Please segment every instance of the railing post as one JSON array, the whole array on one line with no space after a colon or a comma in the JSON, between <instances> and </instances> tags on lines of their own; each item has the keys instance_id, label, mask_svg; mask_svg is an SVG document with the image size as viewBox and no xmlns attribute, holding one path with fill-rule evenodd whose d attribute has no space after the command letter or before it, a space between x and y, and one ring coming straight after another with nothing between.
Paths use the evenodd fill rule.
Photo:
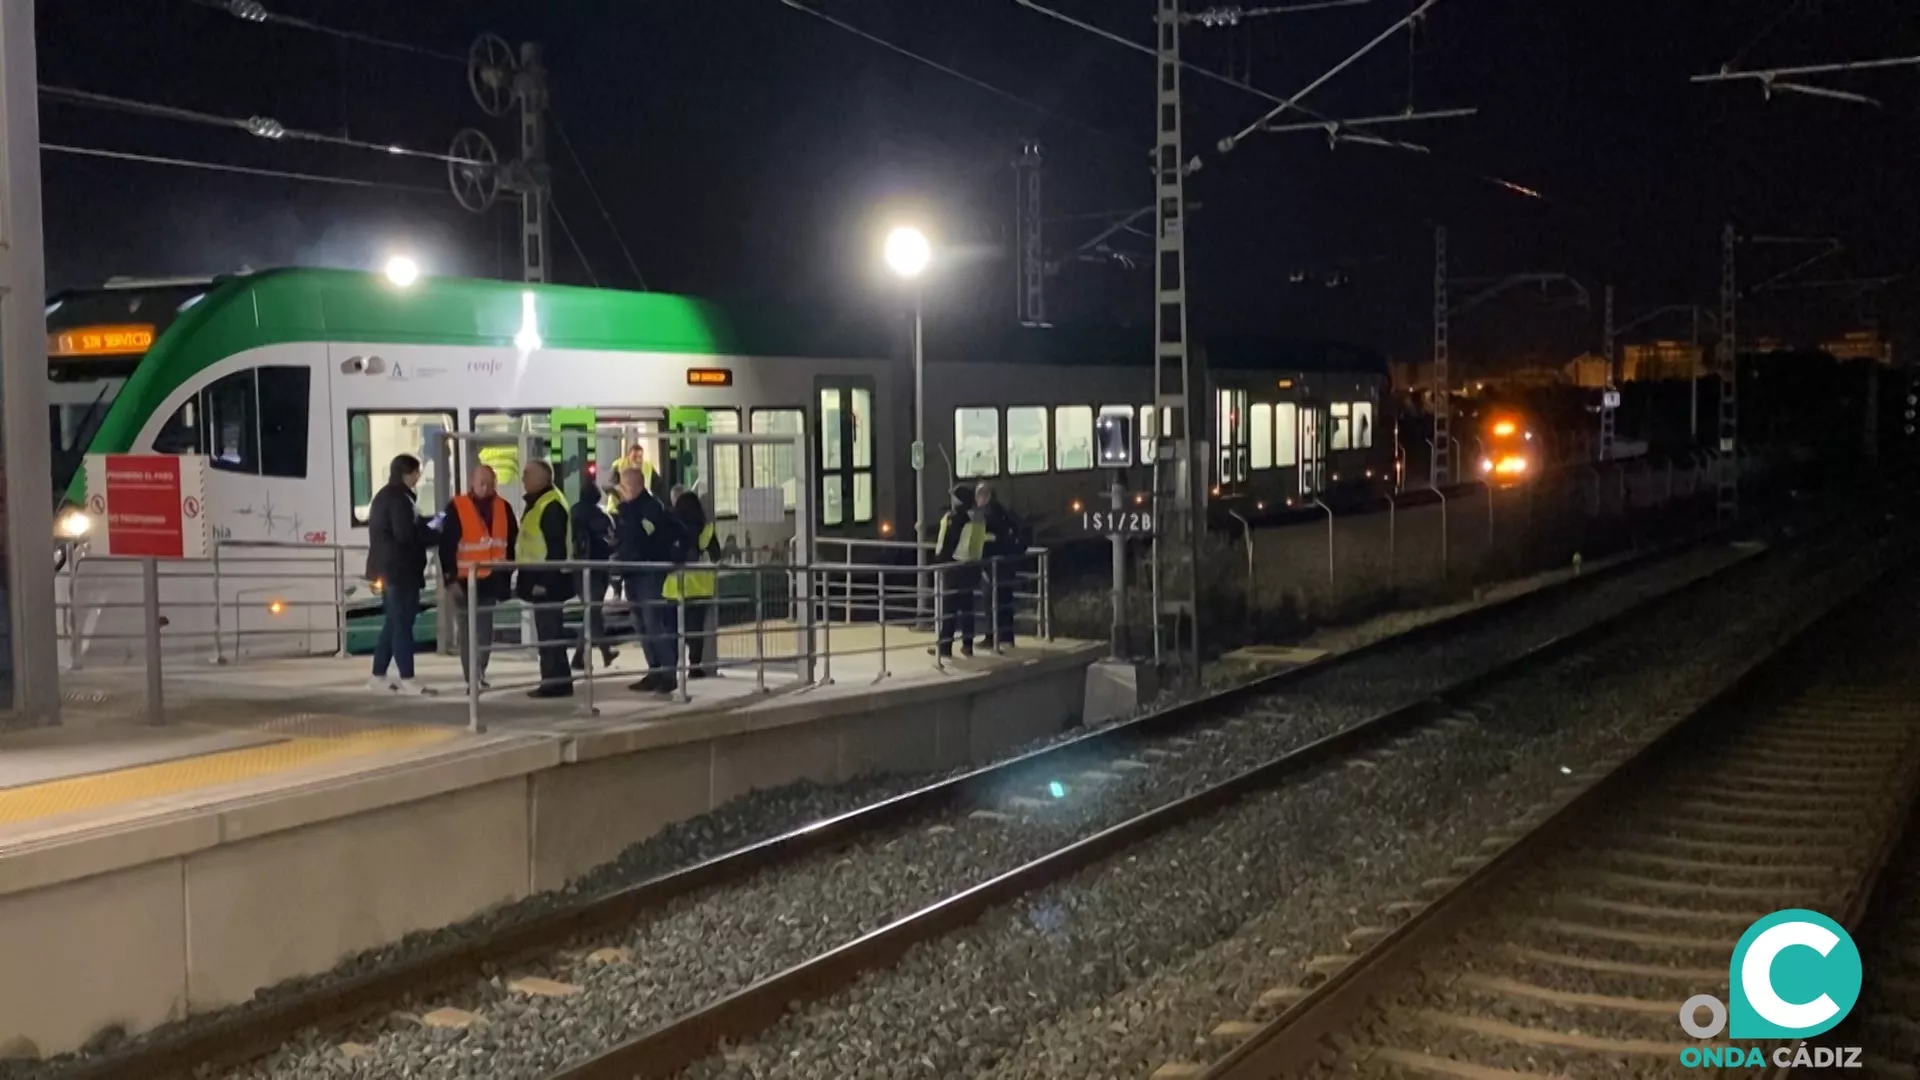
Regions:
<instances>
[{"instance_id":1,"label":"railing post","mask_svg":"<svg viewBox=\"0 0 1920 1080\"><path fill-rule=\"evenodd\" d=\"M466 611L466 640L469 657L467 687L468 701L468 729L475 734L484 733L485 727L480 716L479 703L482 665L485 659L483 648L490 652L490 647L483 646L478 637L478 615L481 605L477 587L477 564L469 564L465 581ZM489 612L487 617L492 618L494 613Z\"/></svg>"},{"instance_id":2,"label":"railing post","mask_svg":"<svg viewBox=\"0 0 1920 1080\"><path fill-rule=\"evenodd\" d=\"M593 660L594 656L593 617L595 601L603 598L595 596L591 590L591 569L583 566L580 570L580 593L583 599L582 640L585 698L583 715L594 716L598 714L594 698Z\"/></svg>"},{"instance_id":3,"label":"railing post","mask_svg":"<svg viewBox=\"0 0 1920 1080\"><path fill-rule=\"evenodd\" d=\"M943 567L930 570L935 587L932 594L935 643L934 652L936 669L944 672L946 665L938 635L944 630L944 619L945 593L949 578L947 570ZM946 644L950 649L951 645L950 639Z\"/></svg>"},{"instance_id":4,"label":"railing post","mask_svg":"<svg viewBox=\"0 0 1920 1080\"><path fill-rule=\"evenodd\" d=\"M1040 603L1041 635L1047 641L1054 641L1051 611L1050 549L1042 549L1038 556Z\"/></svg>"},{"instance_id":5,"label":"railing post","mask_svg":"<svg viewBox=\"0 0 1920 1080\"><path fill-rule=\"evenodd\" d=\"M164 689L161 640L161 612L157 558L150 556L142 560L143 609L146 670L146 717L149 724L157 726L165 724Z\"/></svg>"},{"instance_id":6,"label":"railing post","mask_svg":"<svg viewBox=\"0 0 1920 1080\"><path fill-rule=\"evenodd\" d=\"M753 570L754 636L756 691L764 693L766 689L765 670L764 630L765 626L762 588L764 576L760 567L756 566Z\"/></svg>"},{"instance_id":7,"label":"railing post","mask_svg":"<svg viewBox=\"0 0 1920 1080\"><path fill-rule=\"evenodd\" d=\"M676 683L675 700L683 704L690 701L689 684L689 670L687 660L687 614L684 576L681 577L676 604L676 618L677 622L675 664Z\"/></svg>"},{"instance_id":8,"label":"railing post","mask_svg":"<svg viewBox=\"0 0 1920 1080\"><path fill-rule=\"evenodd\" d=\"M1387 580L1390 588L1394 585L1396 570L1396 549L1397 539L1396 530L1397 526L1396 519L1397 508L1394 497L1395 492L1388 492L1386 496L1389 506L1389 563L1387 569Z\"/></svg>"},{"instance_id":9,"label":"railing post","mask_svg":"<svg viewBox=\"0 0 1920 1080\"><path fill-rule=\"evenodd\" d=\"M223 665L227 662L224 653L220 595L221 591L221 545L217 540L213 546L211 558L213 603L213 633L215 649L214 665ZM341 645L344 651L344 638Z\"/></svg>"},{"instance_id":10,"label":"railing post","mask_svg":"<svg viewBox=\"0 0 1920 1080\"><path fill-rule=\"evenodd\" d=\"M991 651L997 655L1000 651L1000 628L999 624L1000 604L999 572L1000 558L989 559L989 595L988 599L990 618Z\"/></svg>"},{"instance_id":11,"label":"railing post","mask_svg":"<svg viewBox=\"0 0 1920 1080\"><path fill-rule=\"evenodd\" d=\"M830 609L830 596L825 596L819 603L819 607L824 615L820 625L823 669L821 677L815 686L833 685L831 642L831 631L832 621ZM824 575L808 575L810 592L814 581L818 580L823 591L830 590ZM815 605L815 598L808 596L808 606L811 610Z\"/></svg>"},{"instance_id":12,"label":"railing post","mask_svg":"<svg viewBox=\"0 0 1920 1080\"><path fill-rule=\"evenodd\" d=\"M346 659L348 654L346 635L347 629L347 620L345 610L346 591L344 578L345 570L345 549L337 544L334 549L334 585L333 598L336 621L337 644L336 659ZM216 544L215 553L217 558L218 548Z\"/></svg>"},{"instance_id":13,"label":"railing post","mask_svg":"<svg viewBox=\"0 0 1920 1080\"><path fill-rule=\"evenodd\" d=\"M1330 589L1336 588L1335 553L1335 518L1332 510L1320 497L1316 496L1313 502L1327 513L1328 526L1327 531L1327 565L1328 581Z\"/></svg>"},{"instance_id":14,"label":"railing post","mask_svg":"<svg viewBox=\"0 0 1920 1080\"><path fill-rule=\"evenodd\" d=\"M80 590L79 573L81 565L84 561L84 553L76 549L68 563L69 588L68 603L69 637L69 671L80 671L83 666L83 651L81 636L82 620L79 613L78 596Z\"/></svg>"},{"instance_id":15,"label":"railing post","mask_svg":"<svg viewBox=\"0 0 1920 1080\"><path fill-rule=\"evenodd\" d=\"M874 685L889 677L890 673L888 661L887 642L887 584L886 571L883 567L878 574L878 599L879 647L880 669L873 681Z\"/></svg>"},{"instance_id":16,"label":"railing post","mask_svg":"<svg viewBox=\"0 0 1920 1080\"><path fill-rule=\"evenodd\" d=\"M1432 488L1440 500L1441 510L1441 542L1440 546L1442 578L1443 582L1449 573L1449 538L1448 501L1443 491L1438 488Z\"/></svg>"}]
</instances>

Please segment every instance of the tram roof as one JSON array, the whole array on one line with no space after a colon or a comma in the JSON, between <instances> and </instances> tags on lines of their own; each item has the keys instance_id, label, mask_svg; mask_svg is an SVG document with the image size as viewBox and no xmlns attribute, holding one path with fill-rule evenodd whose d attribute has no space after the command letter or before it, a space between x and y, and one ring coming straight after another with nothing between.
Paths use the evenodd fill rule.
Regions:
<instances>
[{"instance_id":1,"label":"tram roof","mask_svg":"<svg viewBox=\"0 0 1920 1080\"><path fill-rule=\"evenodd\" d=\"M1041 328L1015 326L986 328L976 326L929 327L924 340L929 361L943 363L993 362L1066 366L1151 366L1153 359L1153 328L1141 327L1075 325ZM1389 365L1383 352L1350 343L1269 336L1211 336L1198 340L1195 350L1212 370L1287 371L1301 373L1360 372L1387 375Z\"/></svg>"},{"instance_id":2,"label":"tram roof","mask_svg":"<svg viewBox=\"0 0 1920 1080\"><path fill-rule=\"evenodd\" d=\"M192 330L225 338L226 354L256 345L305 340L511 346L523 326L523 295L534 295L538 331L545 347L613 351L760 356L884 356L874 339L839 333L840 328L750 319L708 301L672 294L459 278L424 278L409 286L397 286L376 272L288 267L215 280Z\"/></svg>"}]
</instances>

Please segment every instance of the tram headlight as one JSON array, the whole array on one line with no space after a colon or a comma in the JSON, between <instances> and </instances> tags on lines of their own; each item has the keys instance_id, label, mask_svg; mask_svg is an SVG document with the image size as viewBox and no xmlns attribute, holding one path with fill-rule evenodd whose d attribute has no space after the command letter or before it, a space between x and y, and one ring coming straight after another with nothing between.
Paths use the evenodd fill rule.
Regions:
<instances>
[{"instance_id":1,"label":"tram headlight","mask_svg":"<svg viewBox=\"0 0 1920 1080\"><path fill-rule=\"evenodd\" d=\"M67 507L58 514L55 520L55 532L61 539L76 540L84 538L90 531L92 521L83 511L76 507Z\"/></svg>"},{"instance_id":2,"label":"tram headlight","mask_svg":"<svg viewBox=\"0 0 1920 1080\"><path fill-rule=\"evenodd\" d=\"M1494 471L1503 476L1516 476L1524 473L1528 467L1526 457L1510 455L1502 458L1494 467Z\"/></svg>"}]
</instances>

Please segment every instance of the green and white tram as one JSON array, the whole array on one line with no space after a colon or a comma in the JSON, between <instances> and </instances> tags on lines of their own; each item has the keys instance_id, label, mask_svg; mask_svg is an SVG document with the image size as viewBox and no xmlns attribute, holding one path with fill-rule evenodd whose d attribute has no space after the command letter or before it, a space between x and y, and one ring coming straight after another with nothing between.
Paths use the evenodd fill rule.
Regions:
<instances>
[{"instance_id":1,"label":"green and white tram","mask_svg":"<svg viewBox=\"0 0 1920 1080\"><path fill-rule=\"evenodd\" d=\"M257 544L362 547L366 511L395 454L420 454L432 430L502 434L612 429L639 440L667 483L684 482L707 496L721 534L728 534L741 487L785 487L789 522L796 504L810 504L819 534L858 537L889 535L899 512L894 456L879 450L897 440L892 365L881 348L850 357L796 344L814 336L804 328L780 328L777 344L708 303L672 295L457 279L423 279L402 287L378 274L289 268L202 282L131 283L61 294L48 305L54 483L68 500L58 519L62 534L77 539L86 529L84 455L101 453L198 453L208 458L207 507L216 540ZM802 435L812 452L804 469L785 447L714 447L713 477L699 477L693 454L676 454L672 430ZM331 640L284 643L297 651L331 649L334 615L301 596L313 632ZM464 465L419 493L422 510L442 505L464 481ZM739 546L770 547L786 538L762 524ZM817 478L805 501L794 488L809 473Z\"/></svg>"}]
</instances>

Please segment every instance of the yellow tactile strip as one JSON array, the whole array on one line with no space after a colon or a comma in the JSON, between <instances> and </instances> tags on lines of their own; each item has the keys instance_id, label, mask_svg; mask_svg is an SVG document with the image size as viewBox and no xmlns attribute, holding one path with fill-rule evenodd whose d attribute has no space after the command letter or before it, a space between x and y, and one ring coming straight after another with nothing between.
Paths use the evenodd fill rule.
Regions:
<instances>
[{"instance_id":1,"label":"yellow tactile strip","mask_svg":"<svg viewBox=\"0 0 1920 1080\"><path fill-rule=\"evenodd\" d=\"M461 733L458 729L415 725L375 726L350 718L306 715L270 719L257 726L288 737L270 744L41 783L0 791L0 825L29 821L253 779L354 757L406 750L451 740Z\"/></svg>"}]
</instances>

